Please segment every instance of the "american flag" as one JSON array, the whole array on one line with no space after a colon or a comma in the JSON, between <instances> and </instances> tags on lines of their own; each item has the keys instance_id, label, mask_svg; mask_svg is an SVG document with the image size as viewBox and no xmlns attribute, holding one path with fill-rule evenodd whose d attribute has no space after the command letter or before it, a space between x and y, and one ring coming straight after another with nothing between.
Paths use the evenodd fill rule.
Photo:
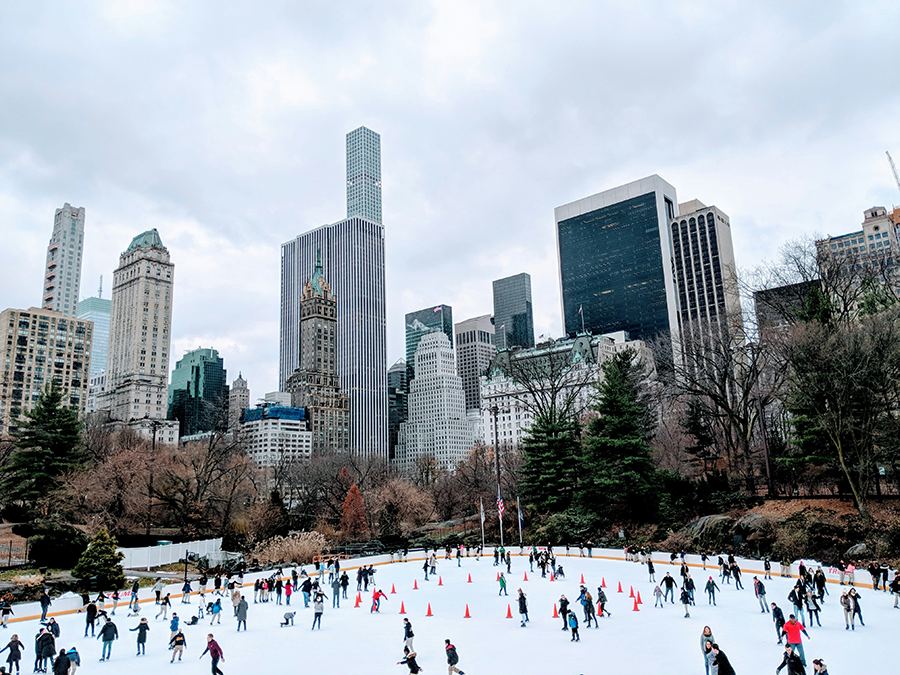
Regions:
<instances>
[{"instance_id":1,"label":"american flag","mask_svg":"<svg viewBox=\"0 0 900 675\"><path fill-rule=\"evenodd\" d=\"M438 306L433 309L434 314L442 311L442 306Z\"/></svg>"},{"instance_id":2,"label":"american flag","mask_svg":"<svg viewBox=\"0 0 900 675\"><path fill-rule=\"evenodd\" d=\"M504 502L501 495L499 485L498 488L498 495L497 502L498 514L501 518L505 510Z\"/></svg>"}]
</instances>

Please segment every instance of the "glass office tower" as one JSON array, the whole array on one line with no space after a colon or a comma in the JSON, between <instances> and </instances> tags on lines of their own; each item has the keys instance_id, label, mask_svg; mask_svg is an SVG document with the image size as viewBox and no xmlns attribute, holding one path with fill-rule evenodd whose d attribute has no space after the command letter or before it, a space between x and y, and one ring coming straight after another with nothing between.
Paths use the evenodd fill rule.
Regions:
<instances>
[{"instance_id":1,"label":"glass office tower","mask_svg":"<svg viewBox=\"0 0 900 675\"><path fill-rule=\"evenodd\" d=\"M531 276L526 273L521 273L513 276L493 281L493 295L495 343L498 350L516 346L526 348L535 347L532 301Z\"/></svg>"}]
</instances>

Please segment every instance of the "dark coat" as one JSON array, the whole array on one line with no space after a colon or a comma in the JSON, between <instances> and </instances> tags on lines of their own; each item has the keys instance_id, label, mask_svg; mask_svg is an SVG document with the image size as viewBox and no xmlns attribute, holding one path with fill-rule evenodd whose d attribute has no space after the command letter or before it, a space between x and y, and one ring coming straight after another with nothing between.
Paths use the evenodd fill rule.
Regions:
<instances>
[{"instance_id":1,"label":"dark coat","mask_svg":"<svg viewBox=\"0 0 900 675\"><path fill-rule=\"evenodd\" d=\"M137 642L140 643L146 643L147 638L147 634L150 629L149 623L141 622L134 628L130 629L131 632L138 631Z\"/></svg>"},{"instance_id":2,"label":"dark coat","mask_svg":"<svg viewBox=\"0 0 900 675\"><path fill-rule=\"evenodd\" d=\"M99 633L98 638L104 641L111 641L118 638L118 633L117 628L114 623L110 621L104 624Z\"/></svg>"},{"instance_id":3,"label":"dark coat","mask_svg":"<svg viewBox=\"0 0 900 675\"><path fill-rule=\"evenodd\" d=\"M48 632L45 632L38 637L36 641L36 654L45 658L52 658L56 653L55 644L55 640L52 634Z\"/></svg>"},{"instance_id":4,"label":"dark coat","mask_svg":"<svg viewBox=\"0 0 900 675\"><path fill-rule=\"evenodd\" d=\"M70 660L66 654L59 654L53 664L53 671L54 675L68 675L70 668Z\"/></svg>"},{"instance_id":5,"label":"dark coat","mask_svg":"<svg viewBox=\"0 0 900 675\"><path fill-rule=\"evenodd\" d=\"M735 672L729 661L727 655L721 649L712 663L718 667L718 675L735 675Z\"/></svg>"},{"instance_id":6,"label":"dark coat","mask_svg":"<svg viewBox=\"0 0 900 675\"><path fill-rule=\"evenodd\" d=\"M518 605L519 613L527 613L527 602L526 598L523 594L518 597Z\"/></svg>"},{"instance_id":7,"label":"dark coat","mask_svg":"<svg viewBox=\"0 0 900 675\"><path fill-rule=\"evenodd\" d=\"M459 662L458 655L456 649L454 645L451 644L446 646L447 661L449 665L455 665Z\"/></svg>"},{"instance_id":8,"label":"dark coat","mask_svg":"<svg viewBox=\"0 0 900 675\"><path fill-rule=\"evenodd\" d=\"M805 668L798 654L794 652L789 656L785 651L783 660L780 666L777 668L776 673L780 673L783 668L787 667L787 675L805 675Z\"/></svg>"}]
</instances>

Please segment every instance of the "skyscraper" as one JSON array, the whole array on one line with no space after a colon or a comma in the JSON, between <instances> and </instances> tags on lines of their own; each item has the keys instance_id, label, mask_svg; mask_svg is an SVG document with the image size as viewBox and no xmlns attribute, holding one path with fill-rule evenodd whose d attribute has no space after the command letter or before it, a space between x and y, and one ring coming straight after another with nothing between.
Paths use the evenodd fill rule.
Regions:
<instances>
[{"instance_id":1,"label":"skyscraper","mask_svg":"<svg viewBox=\"0 0 900 675\"><path fill-rule=\"evenodd\" d=\"M76 307L79 297L83 248L85 211L83 207L73 208L68 202L55 212L53 232L48 246L42 297L42 307L72 317L76 317Z\"/></svg>"},{"instance_id":2,"label":"skyscraper","mask_svg":"<svg viewBox=\"0 0 900 675\"><path fill-rule=\"evenodd\" d=\"M496 350L494 343L495 337L495 327L490 314L470 319L456 324L455 331L458 373L462 381L465 394L466 411L479 410L481 406L480 379L490 365Z\"/></svg>"},{"instance_id":3,"label":"skyscraper","mask_svg":"<svg viewBox=\"0 0 900 675\"><path fill-rule=\"evenodd\" d=\"M347 201L347 218L358 216L380 224L382 223L381 161L380 148L380 135L365 127L361 127L347 134L346 139Z\"/></svg>"},{"instance_id":4,"label":"skyscraper","mask_svg":"<svg viewBox=\"0 0 900 675\"><path fill-rule=\"evenodd\" d=\"M516 275L493 281L493 301L495 325L495 342L498 349L517 347L530 348L535 346L532 303L531 277L526 273L521 273Z\"/></svg>"},{"instance_id":5,"label":"skyscraper","mask_svg":"<svg viewBox=\"0 0 900 675\"><path fill-rule=\"evenodd\" d=\"M168 390L167 418L180 421L182 436L191 436L199 433L213 431L224 431L227 425L228 390L223 360L215 349L200 348L188 352L176 363Z\"/></svg>"},{"instance_id":6,"label":"skyscraper","mask_svg":"<svg viewBox=\"0 0 900 675\"><path fill-rule=\"evenodd\" d=\"M301 302L300 335L300 366L288 379L286 388L291 395L291 406L306 409L308 413L309 428L312 433L312 451L317 454L340 452L349 450L351 410L350 398L341 391L335 360L337 327L340 322L336 312L337 300L323 272L322 262L319 257L311 277L304 286Z\"/></svg>"},{"instance_id":7,"label":"skyscraper","mask_svg":"<svg viewBox=\"0 0 900 675\"><path fill-rule=\"evenodd\" d=\"M353 452L388 456L388 430L385 272L384 265L384 229L381 222L380 183L380 140L364 127L348 134L347 156L348 214L365 213L369 215L353 215L334 224L321 226L283 244L281 255L281 308L279 388L283 390L288 379L300 365L301 356L300 323L300 305L304 285L320 251L324 276L328 279L337 299L337 315L341 317L336 329L335 364L343 389L349 393L351 400L350 448ZM368 172L358 173L359 166L370 167ZM357 188L368 197L358 200ZM357 137L367 137L369 142L356 142ZM359 211L367 203L369 211Z\"/></svg>"},{"instance_id":8,"label":"skyscraper","mask_svg":"<svg viewBox=\"0 0 900 675\"><path fill-rule=\"evenodd\" d=\"M109 413L110 420L124 422L142 418L160 419L165 417L167 410L167 386L171 331L171 312L173 296L174 266L155 228L136 236L120 257L119 267L114 271L110 323L109 352L107 368L106 389L98 400L98 409Z\"/></svg>"},{"instance_id":9,"label":"skyscraper","mask_svg":"<svg viewBox=\"0 0 900 675\"><path fill-rule=\"evenodd\" d=\"M415 353L421 339L426 335L432 332L442 332L447 336L452 349L453 343L453 331L452 308L448 305L440 305L405 314L405 335L407 378L407 387L415 376Z\"/></svg>"},{"instance_id":10,"label":"skyscraper","mask_svg":"<svg viewBox=\"0 0 900 675\"><path fill-rule=\"evenodd\" d=\"M555 208L562 307L566 334L570 336L586 331L595 334L606 334L624 330L634 339L647 340L678 328L677 295L672 270L672 248L668 225L676 215L676 189L655 175Z\"/></svg>"},{"instance_id":11,"label":"skyscraper","mask_svg":"<svg viewBox=\"0 0 900 675\"><path fill-rule=\"evenodd\" d=\"M228 426L229 430L237 429L240 423L241 415L244 410L249 409L250 403L250 393L247 381L243 378L240 372L239 377L233 382L229 392L228 412L229 422Z\"/></svg>"},{"instance_id":12,"label":"skyscraper","mask_svg":"<svg viewBox=\"0 0 900 675\"><path fill-rule=\"evenodd\" d=\"M388 371L387 377L389 418L389 439L388 443L389 453L388 458L394 460L399 436L399 429L402 422L406 421L408 412L407 407L407 392L408 388L406 362L400 358Z\"/></svg>"},{"instance_id":13,"label":"skyscraper","mask_svg":"<svg viewBox=\"0 0 900 675\"><path fill-rule=\"evenodd\" d=\"M77 318L92 321L94 325L91 359L91 367L90 378L94 377L105 371L107 366L111 308L111 300L99 297L90 297L79 302L77 306Z\"/></svg>"}]
</instances>

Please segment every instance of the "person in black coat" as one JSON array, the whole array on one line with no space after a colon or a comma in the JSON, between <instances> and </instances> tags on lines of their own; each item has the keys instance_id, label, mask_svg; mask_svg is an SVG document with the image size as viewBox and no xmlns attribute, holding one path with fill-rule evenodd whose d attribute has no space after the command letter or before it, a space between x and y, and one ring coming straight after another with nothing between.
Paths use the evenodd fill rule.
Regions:
<instances>
[{"instance_id":1,"label":"person in black coat","mask_svg":"<svg viewBox=\"0 0 900 675\"><path fill-rule=\"evenodd\" d=\"M721 651L717 643L712 643L712 649L716 656L712 664L717 667L717 675L735 675L735 671L732 666L726 654Z\"/></svg>"},{"instance_id":2,"label":"person in black coat","mask_svg":"<svg viewBox=\"0 0 900 675\"><path fill-rule=\"evenodd\" d=\"M88 637L88 629L90 627L91 637L95 637L95 626L98 613L98 609L95 602L92 601L87 604L85 611L86 615L86 624L84 637Z\"/></svg>"},{"instance_id":3,"label":"person in black coat","mask_svg":"<svg viewBox=\"0 0 900 675\"><path fill-rule=\"evenodd\" d=\"M36 669L43 673L47 673L47 661L52 660L56 652L55 647L55 640L52 634L43 627L36 640L35 650L36 652Z\"/></svg>"},{"instance_id":4,"label":"person in black coat","mask_svg":"<svg viewBox=\"0 0 900 675\"><path fill-rule=\"evenodd\" d=\"M782 663L778 667L776 670L776 675L784 668L787 667L787 675L805 675L805 668L801 659L794 651L792 646L789 643L786 647Z\"/></svg>"},{"instance_id":5,"label":"person in black coat","mask_svg":"<svg viewBox=\"0 0 900 675\"><path fill-rule=\"evenodd\" d=\"M563 624L562 630L568 630L568 623L567 616L569 612L569 602L565 596L566 595L562 595L559 600L559 614L562 620Z\"/></svg>"},{"instance_id":6,"label":"person in black coat","mask_svg":"<svg viewBox=\"0 0 900 675\"><path fill-rule=\"evenodd\" d=\"M65 649L61 649L53 664L53 671L54 675L68 675L70 668L70 660L66 653Z\"/></svg>"},{"instance_id":7,"label":"person in black coat","mask_svg":"<svg viewBox=\"0 0 900 675\"><path fill-rule=\"evenodd\" d=\"M39 601L42 611L41 617L41 621L46 620L46 615L49 608L52 603L50 597L45 589L40 596Z\"/></svg>"},{"instance_id":8,"label":"person in black coat","mask_svg":"<svg viewBox=\"0 0 900 675\"><path fill-rule=\"evenodd\" d=\"M778 637L778 644L782 644L782 630L785 623L785 619L782 610L774 602L771 603L772 617Z\"/></svg>"},{"instance_id":9,"label":"person in black coat","mask_svg":"<svg viewBox=\"0 0 900 675\"><path fill-rule=\"evenodd\" d=\"M16 672L19 673L19 665L24 647L23 643L18 639L18 635L14 634L8 644L0 650L0 654L4 651L9 650L9 654L7 658L7 663L9 667L9 672L12 673L14 666Z\"/></svg>"},{"instance_id":10,"label":"person in black coat","mask_svg":"<svg viewBox=\"0 0 900 675\"><path fill-rule=\"evenodd\" d=\"M409 650L408 648L404 647L404 659L397 663L399 665L404 664L408 666L410 673L415 674L419 673L422 670L416 661L416 653Z\"/></svg>"},{"instance_id":11,"label":"person in black coat","mask_svg":"<svg viewBox=\"0 0 900 675\"><path fill-rule=\"evenodd\" d=\"M147 634L150 629L147 617L141 619L140 623L129 631L131 632L138 631L137 640L137 656L139 656L146 653L145 649L147 638Z\"/></svg>"},{"instance_id":12,"label":"person in black coat","mask_svg":"<svg viewBox=\"0 0 900 675\"><path fill-rule=\"evenodd\" d=\"M521 616L521 627L525 627L527 621L529 620L528 615L527 602L526 597L522 589L518 589L518 606L519 612Z\"/></svg>"}]
</instances>

